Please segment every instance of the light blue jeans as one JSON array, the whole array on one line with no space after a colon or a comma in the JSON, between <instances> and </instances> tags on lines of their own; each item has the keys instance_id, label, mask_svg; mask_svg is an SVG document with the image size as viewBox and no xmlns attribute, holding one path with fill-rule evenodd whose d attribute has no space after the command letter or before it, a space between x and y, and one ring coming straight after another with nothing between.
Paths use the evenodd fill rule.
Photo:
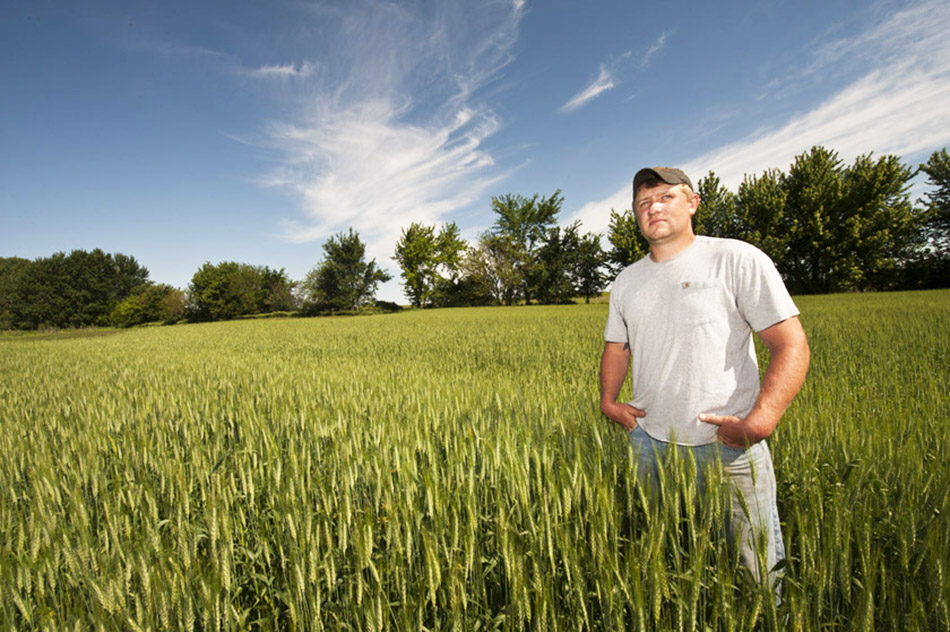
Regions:
<instances>
[{"instance_id":1,"label":"light blue jeans","mask_svg":"<svg viewBox=\"0 0 950 632\"><path fill-rule=\"evenodd\" d=\"M728 480L732 488L731 523L726 525L729 542L737 548L740 560L759 582L762 578L759 556L756 551L756 541L765 538L765 570L770 576L770 582L778 595L780 575L774 570L779 561L785 559L785 547L777 508L775 476L770 452L765 442L760 442L747 449L734 449L718 442L700 446L675 446L683 463L692 455L696 465L698 490L701 494L710 467L721 467L723 480ZM669 443L654 439L638 426L628 433L640 481L647 484L656 492L659 468L671 446Z\"/></svg>"}]
</instances>

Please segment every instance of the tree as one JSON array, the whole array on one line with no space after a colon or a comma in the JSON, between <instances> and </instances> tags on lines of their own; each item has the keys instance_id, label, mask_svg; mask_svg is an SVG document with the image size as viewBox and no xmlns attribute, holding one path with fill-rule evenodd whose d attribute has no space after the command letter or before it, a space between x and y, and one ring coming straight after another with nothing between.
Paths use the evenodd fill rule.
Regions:
<instances>
[{"instance_id":1,"label":"tree","mask_svg":"<svg viewBox=\"0 0 950 632\"><path fill-rule=\"evenodd\" d=\"M461 275L461 266L463 257L468 247L467 242L460 237L459 229L453 221L443 226L438 237L438 264L432 296L432 306L444 306L455 305L466 285Z\"/></svg>"},{"instance_id":2,"label":"tree","mask_svg":"<svg viewBox=\"0 0 950 632\"><path fill-rule=\"evenodd\" d=\"M923 201L926 214L923 225L923 234L924 242L914 258L912 269L907 272L913 276L912 280L916 286L930 288L950 286L950 155L946 148L932 154L927 163L920 165L920 171L928 175L928 184L936 189L925 194L927 198Z\"/></svg>"},{"instance_id":3,"label":"tree","mask_svg":"<svg viewBox=\"0 0 950 632\"><path fill-rule=\"evenodd\" d=\"M842 163L836 152L814 146L810 151L796 156L783 183L786 194L786 226L789 233L789 252L785 262L786 282L792 292L825 293L852 287L857 275L852 261L841 255L844 248L835 233L843 217L841 205L843 188Z\"/></svg>"},{"instance_id":4,"label":"tree","mask_svg":"<svg viewBox=\"0 0 950 632\"><path fill-rule=\"evenodd\" d=\"M108 324L110 313L117 303L146 286L148 282L148 271L137 263L134 258L119 254L108 254L99 249L89 252L74 249L69 255L61 252L48 257L39 258L21 269L10 291L10 313L13 326L26 329L42 327L79 327Z\"/></svg>"},{"instance_id":5,"label":"tree","mask_svg":"<svg viewBox=\"0 0 950 632\"><path fill-rule=\"evenodd\" d=\"M608 240L611 245L611 249L607 254L607 260L614 273L618 273L626 267L645 256L649 251L649 246L640 232L635 216L631 210L626 210L621 214L611 209L608 231Z\"/></svg>"},{"instance_id":6,"label":"tree","mask_svg":"<svg viewBox=\"0 0 950 632\"><path fill-rule=\"evenodd\" d=\"M546 303L565 303L576 294L573 279L573 271L576 265L580 241L579 232L579 221L565 228L555 227L548 229L543 242L537 250L537 261L533 268L529 286L539 302Z\"/></svg>"},{"instance_id":7,"label":"tree","mask_svg":"<svg viewBox=\"0 0 950 632\"><path fill-rule=\"evenodd\" d=\"M727 238L738 238L740 231L737 222L735 195L722 186L719 179L712 171L698 182L698 188L696 192L700 197L700 204L693 218L693 228L695 233L714 237Z\"/></svg>"},{"instance_id":8,"label":"tree","mask_svg":"<svg viewBox=\"0 0 950 632\"><path fill-rule=\"evenodd\" d=\"M167 284L154 284L148 286L138 293L130 296L117 304L110 314L110 320L113 325L121 327L128 327L148 323L160 322L170 324L180 321L185 315L185 293Z\"/></svg>"},{"instance_id":9,"label":"tree","mask_svg":"<svg viewBox=\"0 0 950 632\"><path fill-rule=\"evenodd\" d=\"M789 237L783 265L787 283L793 292L825 293L871 289L887 289L898 285L901 266L914 249L920 233L922 216L910 203L907 184L914 173L895 156L886 156L874 161L870 155L857 157L852 166L845 168L835 152L816 146L809 151L797 156L782 184L786 197L782 227Z\"/></svg>"},{"instance_id":10,"label":"tree","mask_svg":"<svg viewBox=\"0 0 950 632\"><path fill-rule=\"evenodd\" d=\"M22 270L15 280L12 290L12 301L11 310L14 329L35 329L43 327L68 327L72 311L70 295L72 291L66 269L66 253L60 252L47 257L38 258Z\"/></svg>"},{"instance_id":11,"label":"tree","mask_svg":"<svg viewBox=\"0 0 950 632\"><path fill-rule=\"evenodd\" d=\"M293 285L283 269L276 271L264 266L254 266L246 263L228 262L213 264L207 262L194 274L188 289L187 312L191 320L225 320L247 315L294 309Z\"/></svg>"},{"instance_id":12,"label":"tree","mask_svg":"<svg viewBox=\"0 0 950 632\"><path fill-rule=\"evenodd\" d=\"M928 184L936 189L925 194L927 199L923 202L928 211L925 227L927 235L944 255L949 256L947 252L950 247L950 155L945 147L942 151L932 153L927 163L920 165L920 170L928 176Z\"/></svg>"},{"instance_id":13,"label":"tree","mask_svg":"<svg viewBox=\"0 0 950 632\"><path fill-rule=\"evenodd\" d=\"M138 264L134 257L115 252L112 256L114 274L112 275L113 281L112 288L113 298L120 300L144 289L150 284L148 270Z\"/></svg>"},{"instance_id":14,"label":"tree","mask_svg":"<svg viewBox=\"0 0 950 632\"><path fill-rule=\"evenodd\" d=\"M410 300L412 305L418 308L430 300L435 280L435 270L437 263L437 242L434 228L413 222L408 229L403 229L400 239L396 245L394 259L401 265L404 282L405 294Z\"/></svg>"},{"instance_id":15,"label":"tree","mask_svg":"<svg viewBox=\"0 0 950 632\"><path fill-rule=\"evenodd\" d=\"M545 238L547 230L555 224L556 219L564 200L559 189L548 198L542 198L537 194L530 199L520 195L510 194L500 197L492 197L491 204L497 216L494 226L494 233L509 236L518 247L524 248L529 252L533 251L535 245Z\"/></svg>"},{"instance_id":16,"label":"tree","mask_svg":"<svg viewBox=\"0 0 950 632\"><path fill-rule=\"evenodd\" d=\"M284 268L274 270L266 267L258 268L260 276L261 301L259 305L259 313L290 311L298 308L297 302L294 291L296 284L290 280Z\"/></svg>"},{"instance_id":17,"label":"tree","mask_svg":"<svg viewBox=\"0 0 950 632\"><path fill-rule=\"evenodd\" d=\"M478 298L491 298L494 302L512 306L519 295L519 290L524 284L524 268L523 253L509 236L494 234L488 231L480 237L477 243L466 252L462 262L463 277L468 285L472 296Z\"/></svg>"},{"instance_id":18,"label":"tree","mask_svg":"<svg viewBox=\"0 0 950 632\"><path fill-rule=\"evenodd\" d=\"M403 229L401 237L396 246L396 253L393 258L401 265L404 282L405 293L414 307L429 306L444 302L444 298L439 295L450 291L452 284L456 282L461 254L467 245L460 237L458 229L454 222L445 225L437 236L435 228L413 222L408 229Z\"/></svg>"},{"instance_id":19,"label":"tree","mask_svg":"<svg viewBox=\"0 0 950 632\"><path fill-rule=\"evenodd\" d=\"M787 196L783 181L783 174L778 169L767 170L760 176L745 176L739 187L736 199L736 211L739 228L738 238L756 245L771 258L779 270L784 270L788 250L789 232L791 227L786 220L785 211Z\"/></svg>"},{"instance_id":20,"label":"tree","mask_svg":"<svg viewBox=\"0 0 950 632\"><path fill-rule=\"evenodd\" d=\"M309 272L303 286L306 298L304 308L307 312L328 311L355 310L373 301L378 283L388 281L391 277L388 273L378 268L374 260L367 263L364 259L366 247L352 228L346 233L340 233L330 238L323 246L325 256L324 260Z\"/></svg>"},{"instance_id":21,"label":"tree","mask_svg":"<svg viewBox=\"0 0 950 632\"><path fill-rule=\"evenodd\" d=\"M194 321L225 320L255 313L261 298L259 292L259 274L251 265L228 261L215 264L207 262L193 275L187 292L188 300L187 307L188 317Z\"/></svg>"},{"instance_id":22,"label":"tree","mask_svg":"<svg viewBox=\"0 0 950 632\"><path fill-rule=\"evenodd\" d=\"M852 258L858 271L856 289L886 290L899 288L901 280L901 265L919 248L921 241L921 228L925 219L925 211L913 207L909 194L909 183L915 171L903 164L897 156L887 155L875 160L869 155L857 157L852 165L843 174L843 205L850 204L852 209L843 220L840 239L848 245L845 255Z\"/></svg>"},{"instance_id":23,"label":"tree","mask_svg":"<svg viewBox=\"0 0 950 632\"><path fill-rule=\"evenodd\" d=\"M590 302L591 297L599 295L605 286L607 279L603 271L606 261L606 256L601 245L601 235L593 233L587 233L580 238L573 269L573 275L575 287L575 294L584 297L586 303Z\"/></svg>"},{"instance_id":24,"label":"tree","mask_svg":"<svg viewBox=\"0 0 950 632\"><path fill-rule=\"evenodd\" d=\"M549 229L555 225L556 219L564 200L560 190L558 190L548 198L541 198L537 194L530 198L512 194L491 198L492 208L497 216L492 233L497 236L507 239L509 246L514 249L513 257L509 260L515 263L521 286L514 289L514 293L522 296L527 304L532 300L530 281L534 273L531 268L537 264L536 251L546 236ZM505 294L513 293L509 288Z\"/></svg>"},{"instance_id":25,"label":"tree","mask_svg":"<svg viewBox=\"0 0 950 632\"><path fill-rule=\"evenodd\" d=\"M29 260L17 257L0 258L0 330L12 329L14 321L15 296L14 291L17 285L19 277L24 270L32 264Z\"/></svg>"}]
</instances>

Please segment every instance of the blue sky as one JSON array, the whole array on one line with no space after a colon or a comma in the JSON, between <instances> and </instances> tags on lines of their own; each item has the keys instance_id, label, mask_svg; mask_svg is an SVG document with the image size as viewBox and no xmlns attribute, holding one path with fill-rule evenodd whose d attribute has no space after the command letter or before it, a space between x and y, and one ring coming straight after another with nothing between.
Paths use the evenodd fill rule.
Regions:
<instances>
[{"instance_id":1,"label":"blue sky","mask_svg":"<svg viewBox=\"0 0 950 632\"><path fill-rule=\"evenodd\" d=\"M846 163L863 153L896 154L914 166L950 143L950 8L946 0L861 2L768 0L724 3L609 0L262 1L4 0L0 10L0 255L34 258L79 248L131 254L150 271L151 280L183 288L203 262L236 261L284 269L297 281L323 258L322 242L352 226L367 245L369 255L395 275L377 296L405 303L392 253L402 229L414 221L435 225L454 220L471 242L494 222L489 200L495 195L563 192L562 224L581 219L583 231L605 232L610 211L629 208L631 177L640 166L681 165L696 181L712 170L734 191L745 175L789 166L794 156L817 144L835 149Z\"/></svg>"}]
</instances>

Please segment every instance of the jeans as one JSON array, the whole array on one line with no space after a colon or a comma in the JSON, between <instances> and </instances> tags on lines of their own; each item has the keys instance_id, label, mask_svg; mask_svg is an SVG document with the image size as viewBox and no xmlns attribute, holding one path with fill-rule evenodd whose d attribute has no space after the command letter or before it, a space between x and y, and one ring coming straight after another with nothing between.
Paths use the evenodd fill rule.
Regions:
<instances>
[{"instance_id":1,"label":"jeans","mask_svg":"<svg viewBox=\"0 0 950 632\"><path fill-rule=\"evenodd\" d=\"M692 455L696 465L698 491L702 492L709 469L721 466L723 479L729 481L732 490L731 519L726 526L729 543L737 548L741 564L749 569L757 582L762 580L763 570L769 574L770 582L778 594L780 577L774 569L777 563L785 558L785 547L777 507L775 478L770 452L765 442L759 442L746 449L732 448L718 442L699 446L675 446L683 460ZM637 465L638 478L656 492L660 465L672 444L651 438L642 428L638 427L628 433ZM765 569L760 569L759 556L756 551L756 541L762 534L765 540Z\"/></svg>"}]
</instances>

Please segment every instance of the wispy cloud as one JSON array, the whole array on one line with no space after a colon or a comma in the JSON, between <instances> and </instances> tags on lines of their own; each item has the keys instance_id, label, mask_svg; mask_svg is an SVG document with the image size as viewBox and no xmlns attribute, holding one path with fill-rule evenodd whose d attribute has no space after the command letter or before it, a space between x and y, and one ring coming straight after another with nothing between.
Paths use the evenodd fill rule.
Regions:
<instances>
[{"instance_id":1,"label":"wispy cloud","mask_svg":"<svg viewBox=\"0 0 950 632\"><path fill-rule=\"evenodd\" d=\"M247 75L256 78L275 78L279 79L292 78L304 78L313 75L316 70L316 65L308 61L298 65L291 64L279 65L267 65L245 71Z\"/></svg>"},{"instance_id":2,"label":"wispy cloud","mask_svg":"<svg viewBox=\"0 0 950 632\"><path fill-rule=\"evenodd\" d=\"M559 111L566 113L574 112L615 87L620 83L618 76L634 54L629 50L618 57L600 64L598 75L586 86L579 91L560 107ZM650 64L653 57L663 50L670 35L670 32L663 32L656 41L644 54L639 63L641 69L647 68ZM633 97L628 96L627 100Z\"/></svg>"},{"instance_id":3,"label":"wispy cloud","mask_svg":"<svg viewBox=\"0 0 950 632\"><path fill-rule=\"evenodd\" d=\"M615 86L611 71L610 71L602 64L597 78L566 102L560 109L563 112L571 112L576 110Z\"/></svg>"},{"instance_id":4,"label":"wispy cloud","mask_svg":"<svg viewBox=\"0 0 950 632\"><path fill-rule=\"evenodd\" d=\"M489 104L477 102L477 92L509 63L525 5L519 0L504 5L494 2L462 15L452 3L438 4L428 13L409 5L368 0L346 4L346 10L321 13L322 22L336 15L335 34L312 58L320 58L320 66L270 67L260 69L260 76L308 76L310 80L300 91L306 106L293 121L275 121L268 127L266 142L280 156L280 165L261 179L264 184L286 188L301 196L304 217L284 221L286 239L295 242L321 240L352 226L367 244L368 254L386 264L401 231L413 221L435 223L477 200L492 183L503 177L485 143L501 126Z\"/></svg>"},{"instance_id":5,"label":"wispy cloud","mask_svg":"<svg viewBox=\"0 0 950 632\"><path fill-rule=\"evenodd\" d=\"M864 153L893 154L904 157L950 145L950 59L950 6L942 0L929 0L891 15L855 37L831 43L818 52L814 68L833 63L860 67L865 70L827 99L775 128L763 130L732 143L716 148L681 165L696 181L713 170L727 187L735 191L745 175L758 174L769 168L787 169L795 156L818 144L834 150L847 162ZM606 231L609 209L629 209L631 194L629 182L605 199L586 203L568 221L580 219L587 230Z\"/></svg>"},{"instance_id":6,"label":"wispy cloud","mask_svg":"<svg viewBox=\"0 0 950 632\"><path fill-rule=\"evenodd\" d=\"M868 152L906 156L950 143L950 66L950 6L940 0L924 2L886 17L876 25L855 37L832 42L817 52L813 69L835 65L864 68L864 72L835 94L809 111L794 117L778 128L763 131L692 160L686 167L698 173L715 172L728 187L737 187L745 174L757 174L769 168L786 169L795 156L815 145L822 145L837 151L845 162Z\"/></svg>"},{"instance_id":7,"label":"wispy cloud","mask_svg":"<svg viewBox=\"0 0 950 632\"><path fill-rule=\"evenodd\" d=\"M640 64L641 68L648 68L653 58L661 51L665 48L666 42L671 33L668 32L663 32L658 38L656 42L648 49L642 58Z\"/></svg>"},{"instance_id":8,"label":"wispy cloud","mask_svg":"<svg viewBox=\"0 0 950 632\"><path fill-rule=\"evenodd\" d=\"M276 125L270 133L287 154L286 165L269 176L268 184L289 187L301 195L307 216L305 221L287 221L287 238L296 242L318 240L352 225L365 237L390 248L395 242L401 229L416 221L433 224L452 211L472 203L493 180L487 169L494 164L491 156L481 148L482 142L497 130L498 123L489 113L460 109L453 120L421 126L400 123L406 108L384 101L362 103L343 112L326 112L318 126Z\"/></svg>"}]
</instances>

